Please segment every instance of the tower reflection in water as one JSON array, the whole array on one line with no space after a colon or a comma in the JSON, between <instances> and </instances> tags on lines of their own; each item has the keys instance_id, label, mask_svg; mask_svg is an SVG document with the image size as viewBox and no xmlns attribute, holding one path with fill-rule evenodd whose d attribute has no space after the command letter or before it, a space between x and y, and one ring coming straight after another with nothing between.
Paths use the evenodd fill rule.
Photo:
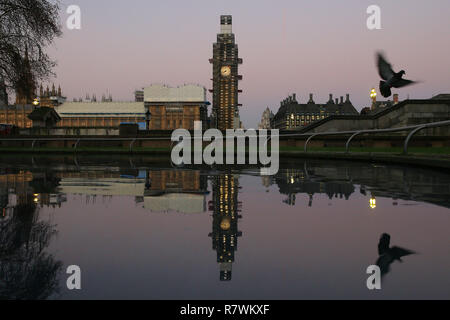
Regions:
<instances>
[{"instance_id":1,"label":"tower reflection in water","mask_svg":"<svg viewBox=\"0 0 450 320\"><path fill-rule=\"evenodd\" d=\"M241 217L241 204L238 200L239 186L239 180L237 176L230 174L226 174L212 177L212 187L213 193L209 208L213 213L213 222L212 231L209 235L212 239L213 250L217 251L217 261L220 266L220 281L230 281L232 278L232 265L235 259L235 252L237 251L238 237L242 236L242 232L238 231L238 221Z\"/></svg>"}]
</instances>

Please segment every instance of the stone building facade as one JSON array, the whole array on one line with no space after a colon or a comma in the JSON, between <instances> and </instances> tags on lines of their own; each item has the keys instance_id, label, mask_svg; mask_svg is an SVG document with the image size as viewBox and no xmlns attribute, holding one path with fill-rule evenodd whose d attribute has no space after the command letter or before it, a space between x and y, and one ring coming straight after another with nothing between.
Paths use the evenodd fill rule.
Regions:
<instances>
[{"instance_id":1,"label":"stone building facade","mask_svg":"<svg viewBox=\"0 0 450 320\"><path fill-rule=\"evenodd\" d=\"M117 128L124 123L138 123L142 130L146 128L146 113L148 109L151 113L150 124L150 130L173 130L182 128L190 130L194 129L194 121L202 121L203 128L207 128L207 113L206 88L196 85L187 85L175 88L161 85L153 85L144 89L145 95L145 101L137 102L86 101L82 102L66 102L66 98L62 96L61 88L56 89L53 84L52 90L40 88L40 107L54 108L62 120L57 123L57 127L72 128ZM21 128L32 128L32 122L28 117L37 107L31 104L9 106L0 104L0 123L11 124Z\"/></svg>"},{"instance_id":2,"label":"stone building facade","mask_svg":"<svg viewBox=\"0 0 450 320\"><path fill-rule=\"evenodd\" d=\"M448 120L450 119L450 95L442 94L429 99L425 99L405 100L389 107L385 107L378 112L366 115L334 115L314 123L307 127L300 129L300 132L316 133L327 132L379 129L396 128L405 127L423 124ZM441 127L431 128L420 131L417 135L440 136L446 136L450 135L450 126L443 126ZM403 132L398 135L405 135L407 132Z\"/></svg>"},{"instance_id":3,"label":"stone building facade","mask_svg":"<svg viewBox=\"0 0 450 320\"><path fill-rule=\"evenodd\" d=\"M315 122L326 118L333 115L357 115L359 114L350 101L350 97L348 93L346 96L346 101L341 95L340 100L338 99L333 100L333 96L331 93L328 101L324 104L316 104L313 98L313 94L310 94L309 101L305 104L300 104L296 98L296 94L293 94L280 103L280 107L273 119L272 123L273 129L288 130L298 130Z\"/></svg>"},{"instance_id":4,"label":"stone building facade","mask_svg":"<svg viewBox=\"0 0 450 320\"><path fill-rule=\"evenodd\" d=\"M268 107L265 110L262 115L261 121L258 126L258 129L270 129L272 128L272 124L271 124L274 117L274 115Z\"/></svg>"},{"instance_id":5,"label":"stone building facade","mask_svg":"<svg viewBox=\"0 0 450 320\"><path fill-rule=\"evenodd\" d=\"M174 88L163 85L153 85L148 87L144 88L144 99L145 113L148 109L151 113L150 130L174 130L180 128L191 130L195 129L194 122L198 121L202 122L202 127L207 129L207 107L209 104L206 99L206 88L196 85L186 85Z\"/></svg>"},{"instance_id":6,"label":"stone building facade","mask_svg":"<svg viewBox=\"0 0 450 320\"><path fill-rule=\"evenodd\" d=\"M13 105L8 105L6 90L3 104L0 100L0 123L5 124L10 124L22 128L32 128L32 121L27 117L37 108L33 104L35 98L38 98L39 102L39 107L45 107L54 108L65 102L65 97L62 96L61 88L56 89L54 84L50 90L49 87L45 89L40 84L39 96L28 95L22 90L17 90L15 104ZM0 87L0 97L1 93L2 89Z\"/></svg>"},{"instance_id":7,"label":"stone building facade","mask_svg":"<svg viewBox=\"0 0 450 320\"><path fill-rule=\"evenodd\" d=\"M0 105L0 124L10 124L16 126L20 128L32 128L32 120L27 117L34 109L33 105L16 105L12 106L4 105Z\"/></svg>"}]
</instances>

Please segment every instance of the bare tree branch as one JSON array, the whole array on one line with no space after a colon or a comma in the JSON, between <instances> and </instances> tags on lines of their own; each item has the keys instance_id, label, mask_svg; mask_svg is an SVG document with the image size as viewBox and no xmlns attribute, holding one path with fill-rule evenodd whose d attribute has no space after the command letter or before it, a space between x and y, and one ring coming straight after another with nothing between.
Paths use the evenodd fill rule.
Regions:
<instances>
[{"instance_id":1,"label":"bare tree branch","mask_svg":"<svg viewBox=\"0 0 450 320\"><path fill-rule=\"evenodd\" d=\"M59 0L0 0L0 83L3 83L9 91L15 90L26 84L22 80L26 68L25 53L28 52L28 58L32 76L35 86L37 81L45 79L53 75L52 70L56 63L44 52L44 48L51 44L55 38L61 36L61 26L59 22ZM24 91L29 90L29 88L20 88Z\"/></svg>"}]
</instances>

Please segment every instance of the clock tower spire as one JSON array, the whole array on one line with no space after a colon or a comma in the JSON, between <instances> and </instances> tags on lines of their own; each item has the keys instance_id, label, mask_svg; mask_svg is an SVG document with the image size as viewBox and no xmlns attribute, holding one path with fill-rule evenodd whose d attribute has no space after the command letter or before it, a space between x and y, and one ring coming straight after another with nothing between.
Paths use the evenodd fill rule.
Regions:
<instances>
[{"instance_id":1,"label":"clock tower spire","mask_svg":"<svg viewBox=\"0 0 450 320\"><path fill-rule=\"evenodd\" d=\"M235 42L235 36L232 31L232 15L222 15L220 18L220 32L217 36L217 42L213 44L213 58L209 60L213 68L213 89L209 91L213 93L213 117L214 121L213 126L221 130L234 129L240 127L239 114L239 107L241 106L238 102L238 95L241 91L238 87L238 82L242 80L242 76L238 74L238 66L243 62L238 56L238 46Z\"/></svg>"}]
</instances>

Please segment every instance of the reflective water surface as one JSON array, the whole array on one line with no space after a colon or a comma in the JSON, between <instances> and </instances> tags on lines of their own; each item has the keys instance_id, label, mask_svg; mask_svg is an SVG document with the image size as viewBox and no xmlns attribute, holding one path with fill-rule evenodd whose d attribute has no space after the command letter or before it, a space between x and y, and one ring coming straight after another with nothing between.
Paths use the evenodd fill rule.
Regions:
<instances>
[{"instance_id":1,"label":"reflective water surface","mask_svg":"<svg viewBox=\"0 0 450 320\"><path fill-rule=\"evenodd\" d=\"M303 160L298 159L282 162L280 171L276 176L260 177L258 168L173 168L165 160L148 157L28 156L0 156L0 299L360 299L450 299L450 173L427 169L358 162ZM368 291L366 268L378 264L382 273L382 290ZM72 265L81 267L81 290L68 290L66 268Z\"/></svg>"}]
</instances>

